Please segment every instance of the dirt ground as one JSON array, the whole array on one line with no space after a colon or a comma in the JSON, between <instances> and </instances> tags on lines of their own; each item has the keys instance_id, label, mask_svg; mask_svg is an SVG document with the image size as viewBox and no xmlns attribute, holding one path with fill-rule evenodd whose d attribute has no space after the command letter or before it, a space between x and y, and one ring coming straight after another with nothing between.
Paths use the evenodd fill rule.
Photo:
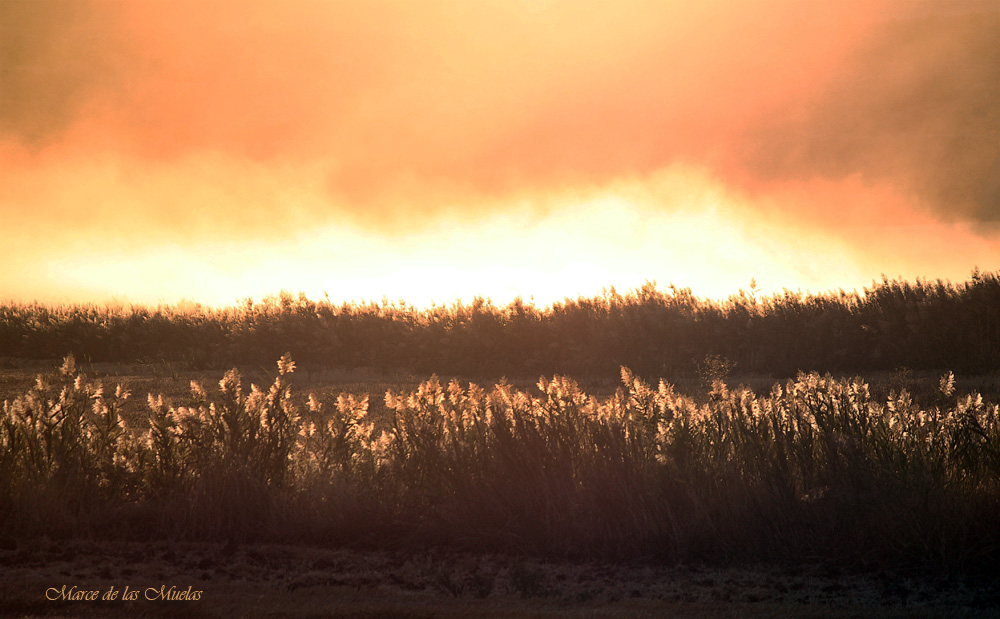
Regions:
<instances>
[{"instance_id":1,"label":"dirt ground","mask_svg":"<svg viewBox=\"0 0 1000 619\"><path fill-rule=\"evenodd\" d=\"M260 618L323 617L673 617L714 618L814 617L818 618L877 617L1000 617L1000 582L995 579L925 578L886 573L858 574L823 566L730 568L554 562L507 556L453 554L433 551L418 554L270 545L194 544L38 540L27 542L0 539L0 617L256 617ZM71 599L80 595L96 597L92 601ZM115 599L102 599L113 591Z\"/></svg>"}]
</instances>

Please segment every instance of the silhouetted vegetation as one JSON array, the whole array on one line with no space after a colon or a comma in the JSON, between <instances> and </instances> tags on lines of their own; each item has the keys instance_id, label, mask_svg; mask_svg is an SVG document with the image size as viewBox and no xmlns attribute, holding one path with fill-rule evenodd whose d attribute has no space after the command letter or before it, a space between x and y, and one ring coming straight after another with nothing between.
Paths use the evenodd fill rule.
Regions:
<instances>
[{"instance_id":1,"label":"silhouetted vegetation","mask_svg":"<svg viewBox=\"0 0 1000 619\"><path fill-rule=\"evenodd\" d=\"M600 297L567 300L544 310L520 301L499 308L486 300L425 309L390 303L340 304L288 294L228 309L71 306L50 307L38 304L0 305L0 356L43 359L60 358L71 352L84 361L185 361L198 368L261 367L289 350L302 363L475 376L534 376L559 372L576 376L608 375L624 364L643 376L671 376L692 372L707 358L722 359L738 372L790 377L798 371L843 372L891 371L900 367L982 373L1000 369L1000 276L977 272L965 283L884 280L859 293L800 294L791 292L757 299L751 289L720 302L698 299L685 289L658 289L653 283L624 295L612 291Z\"/></svg>"},{"instance_id":2,"label":"silhouetted vegetation","mask_svg":"<svg viewBox=\"0 0 1000 619\"><path fill-rule=\"evenodd\" d=\"M445 546L454 549L545 553L560 556L710 561L835 560L875 566L903 562L935 569L995 569L1000 555L1000 408L975 393L958 394L950 372L942 377L931 405L917 405L904 389L878 401L861 379L841 380L813 373L777 384L764 396L716 382L704 403L680 394L665 380L652 387L622 367L620 389L603 401L585 394L573 380L560 376L540 380L535 391L519 391L502 382L489 389L431 378L409 393L385 393L386 413L370 413L367 398L346 394L296 403L288 384L295 364L286 356L270 389L246 388L238 371L228 371L214 390L195 384L184 406L149 395L147 420L130 428L118 414L127 392L106 390L78 373L69 358L58 375L39 378L33 389L4 405L0 421L0 528L11 535L31 535L350 543L382 548Z\"/></svg>"}]
</instances>

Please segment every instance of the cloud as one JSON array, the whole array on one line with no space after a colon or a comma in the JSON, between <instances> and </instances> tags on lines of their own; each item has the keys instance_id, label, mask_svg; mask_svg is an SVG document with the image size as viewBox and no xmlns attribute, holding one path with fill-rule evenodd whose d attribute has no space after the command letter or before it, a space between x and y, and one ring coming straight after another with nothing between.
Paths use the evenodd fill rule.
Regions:
<instances>
[{"instance_id":1,"label":"cloud","mask_svg":"<svg viewBox=\"0 0 1000 619\"><path fill-rule=\"evenodd\" d=\"M18 62L3 90L18 93L3 125L7 136L33 146L102 147L152 161L172 161L194 152L217 151L260 161L322 159L329 163L331 189L361 202L409 179L493 191L554 182L603 181L622 174L650 172L680 157L702 161L739 146L739 137L757 117L795 93L812 90L845 51L852 35L869 27L861 4L816 7L798 2L709 2L690 7L657 2L481 2L376 3L364 2L155 2L139 0L121 5L75 3L71 14L62 14L63 3L13 1L5 4Z\"/></svg>"},{"instance_id":2,"label":"cloud","mask_svg":"<svg viewBox=\"0 0 1000 619\"><path fill-rule=\"evenodd\" d=\"M790 230L831 229L882 256L892 255L885 230L916 219L927 237L935 220L989 237L1000 212L1000 10L994 1L803 2L799 0L720 0L692 3L593 0L370 2L366 0L306 1L134 0L120 3L7 0L0 2L0 215L26 257L103 243L114 249L290 238L305 228L362 228L385 235L432 232L448 222L473 224L505 212L540 221L609 188L645 186L641 209L682 213L685 197L656 183L666 170L694 169L747 219Z\"/></svg>"},{"instance_id":3,"label":"cloud","mask_svg":"<svg viewBox=\"0 0 1000 619\"><path fill-rule=\"evenodd\" d=\"M775 181L808 178L842 179L857 173L872 183L887 183L912 196L946 221L971 220L986 225L1000 225L1000 10L994 2L991 11L905 16L881 24L850 57L829 86L817 93L808 106L791 107L756 130L754 147L746 160L756 178Z\"/></svg>"},{"instance_id":4,"label":"cloud","mask_svg":"<svg viewBox=\"0 0 1000 619\"><path fill-rule=\"evenodd\" d=\"M115 53L118 43L118 34L109 6L80 2L62 3L25 0L8 0L0 4L0 139L12 140L36 148L56 142L78 121L82 106L102 89L113 89L116 80Z\"/></svg>"}]
</instances>

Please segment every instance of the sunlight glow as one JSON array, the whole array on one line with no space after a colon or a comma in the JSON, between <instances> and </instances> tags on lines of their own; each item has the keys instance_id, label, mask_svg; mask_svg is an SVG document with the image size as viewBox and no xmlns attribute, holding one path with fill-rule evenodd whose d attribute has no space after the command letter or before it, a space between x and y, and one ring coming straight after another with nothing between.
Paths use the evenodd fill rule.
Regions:
<instances>
[{"instance_id":1,"label":"sunlight glow","mask_svg":"<svg viewBox=\"0 0 1000 619\"><path fill-rule=\"evenodd\" d=\"M325 225L291 238L139 248L117 253L96 251L50 260L48 273L56 287L69 296L105 300L128 290L128 300L153 304L188 298L210 305L230 305L245 297L260 298L285 290L317 298L327 294L334 301L404 301L421 307L484 296L501 305L519 297L543 306L568 298L599 295L611 286L621 292L641 287L648 280L690 288L697 295L724 299L756 279L763 291L778 291L782 287L822 290L850 280L864 286L866 276L846 247L816 231L791 238L779 226L739 216L739 202L689 170L674 169L645 181L623 182L551 205L540 218L530 204L471 222L441 220L435 227L410 235L385 236L358 226Z\"/></svg>"},{"instance_id":2,"label":"sunlight glow","mask_svg":"<svg viewBox=\"0 0 1000 619\"><path fill-rule=\"evenodd\" d=\"M150 304L189 301L221 306L286 291L341 300L403 300L420 306L488 296L499 305L519 296L539 304L641 287L646 281L689 288L700 297L726 298L755 280L763 292L857 290L883 277L965 280L974 267L1000 269L998 142L994 131L1000 89L990 62L999 45L996 0L885 2L516 0L512 2L257 2L132 0L120 3L0 2L6 47L17 57L16 71L0 71L0 221L4 245L0 300L76 303L123 299Z\"/></svg>"}]
</instances>

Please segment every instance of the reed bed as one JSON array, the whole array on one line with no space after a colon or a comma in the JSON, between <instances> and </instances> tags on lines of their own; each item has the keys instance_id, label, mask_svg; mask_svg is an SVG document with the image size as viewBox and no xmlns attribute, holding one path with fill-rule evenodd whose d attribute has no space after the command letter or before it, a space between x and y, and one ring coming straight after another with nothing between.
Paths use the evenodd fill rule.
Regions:
<instances>
[{"instance_id":1,"label":"reed bed","mask_svg":"<svg viewBox=\"0 0 1000 619\"><path fill-rule=\"evenodd\" d=\"M624 294L611 290L595 298L568 299L543 309L519 300L500 307L485 299L421 309L401 303L337 303L289 293L228 308L68 305L0 303L0 358L59 359L72 352L86 362L172 362L198 369L267 366L289 350L299 362L323 366L366 367L389 372L519 378L558 374L578 377L613 376L622 364L646 377L692 374L706 358L726 359L738 371L792 379L801 370L846 374L896 371L901 367L935 372L948 369L968 375L1000 371L1000 274L975 272L965 283L883 280L859 292L811 294L790 291L770 296L760 295L754 287L721 301L698 299L687 289L649 284Z\"/></svg>"},{"instance_id":2,"label":"reed bed","mask_svg":"<svg viewBox=\"0 0 1000 619\"><path fill-rule=\"evenodd\" d=\"M877 401L864 381L808 373L775 385L764 396L716 381L707 397L691 398L664 381L651 385L622 367L620 388L610 397L595 399L564 375L539 380L537 390L521 391L502 381L489 388L430 379L413 391L385 393L385 413L370 412L367 396L292 397L293 361L286 354L270 387L246 386L236 369L226 373L212 390L196 383L183 405L147 396L148 419L128 425L119 413L128 392L106 389L79 372L69 357L56 375L41 377L27 393L4 403L0 423L0 528L13 536L246 540L359 545L380 548L440 547L476 551L531 553L563 557L728 562L830 560L869 565L904 563L938 569L994 569L1000 558L1000 415L997 405L974 393L957 394L952 374L943 375L933 403L917 405L904 389Z\"/></svg>"}]
</instances>

